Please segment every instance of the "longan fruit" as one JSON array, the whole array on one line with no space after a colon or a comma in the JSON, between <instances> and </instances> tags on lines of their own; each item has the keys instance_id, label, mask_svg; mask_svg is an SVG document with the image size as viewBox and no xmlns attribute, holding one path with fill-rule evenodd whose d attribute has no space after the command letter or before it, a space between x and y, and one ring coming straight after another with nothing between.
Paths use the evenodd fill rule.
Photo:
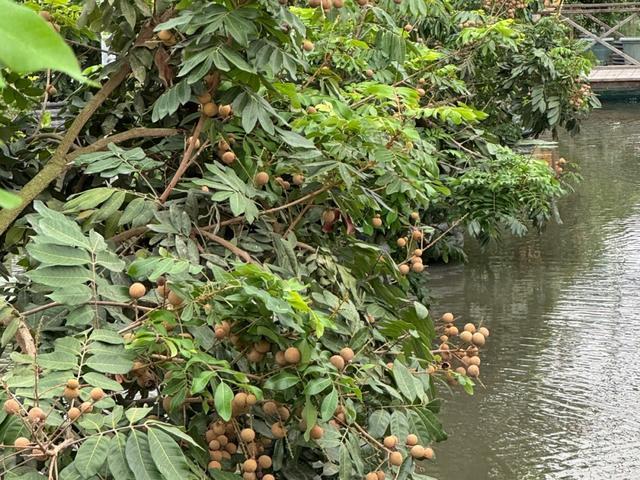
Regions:
<instances>
[{"instance_id":1,"label":"longan fruit","mask_svg":"<svg viewBox=\"0 0 640 480\"><path fill-rule=\"evenodd\" d=\"M158 285L155 289L155 291L158 297L163 299L166 298L169 293L169 289L167 285L163 284L164 285Z\"/></svg>"},{"instance_id":2,"label":"longan fruit","mask_svg":"<svg viewBox=\"0 0 640 480\"><path fill-rule=\"evenodd\" d=\"M419 273L423 272L425 268L422 262L416 262L411 266L411 270L414 272Z\"/></svg>"},{"instance_id":3,"label":"longan fruit","mask_svg":"<svg viewBox=\"0 0 640 480\"><path fill-rule=\"evenodd\" d=\"M425 89L421 88L416 88L416 92L418 93L419 97L423 97L427 94L426 93Z\"/></svg>"},{"instance_id":4,"label":"longan fruit","mask_svg":"<svg viewBox=\"0 0 640 480\"><path fill-rule=\"evenodd\" d=\"M314 49L314 45L311 41L307 40L306 39L303 43L303 49L307 52L309 52L313 50Z\"/></svg>"},{"instance_id":5,"label":"longan fruit","mask_svg":"<svg viewBox=\"0 0 640 480\"><path fill-rule=\"evenodd\" d=\"M29 419L32 423L35 423L46 420L46 415L42 409L38 407L34 407L29 410L29 411L27 415Z\"/></svg>"},{"instance_id":6,"label":"longan fruit","mask_svg":"<svg viewBox=\"0 0 640 480\"><path fill-rule=\"evenodd\" d=\"M441 318L443 322L447 323L451 323L454 321L454 317L452 313L448 312L446 313L444 313Z\"/></svg>"},{"instance_id":7,"label":"longan fruit","mask_svg":"<svg viewBox=\"0 0 640 480\"><path fill-rule=\"evenodd\" d=\"M276 402L268 401L263 404L263 410L267 415L274 416L277 414L278 410Z\"/></svg>"},{"instance_id":8,"label":"longan fruit","mask_svg":"<svg viewBox=\"0 0 640 480\"><path fill-rule=\"evenodd\" d=\"M423 236L423 232L420 230L415 230L412 232L412 236L413 240L418 241L422 240Z\"/></svg>"},{"instance_id":9,"label":"longan fruit","mask_svg":"<svg viewBox=\"0 0 640 480\"><path fill-rule=\"evenodd\" d=\"M49 96L53 96L57 94L57 90L55 86L51 84L50 84L46 87L46 91Z\"/></svg>"},{"instance_id":10,"label":"longan fruit","mask_svg":"<svg viewBox=\"0 0 640 480\"><path fill-rule=\"evenodd\" d=\"M232 151L227 151L221 156L222 160L225 164L230 165L235 162L236 158L237 158L234 152Z\"/></svg>"},{"instance_id":11,"label":"longan fruit","mask_svg":"<svg viewBox=\"0 0 640 480\"><path fill-rule=\"evenodd\" d=\"M81 412L79 408L75 407L71 407L68 411L67 414L70 420L74 421L81 416Z\"/></svg>"},{"instance_id":12,"label":"longan fruit","mask_svg":"<svg viewBox=\"0 0 640 480\"><path fill-rule=\"evenodd\" d=\"M478 332L482 334L485 337L489 337L490 333L488 329L485 327L480 327L478 330Z\"/></svg>"},{"instance_id":13,"label":"longan fruit","mask_svg":"<svg viewBox=\"0 0 640 480\"><path fill-rule=\"evenodd\" d=\"M272 458L266 455L262 455L257 460L258 464L261 469L267 469L271 467L272 465Z\"/></svg>"},{"instance_id":14,"label":"longan fruit","mask_svg":"<svg viewBox=\"0 0 640 480\"><path fill-rule=\"evenodd\" d=\"M292 178L293 183L297 186L300 186L304 184L305 177L301 174L294 174Z\"/></svg>"},{"instance_id":15,"label":"longan fruit","mask_svg":"<svg viewBox=\"0 0 640 480\"><path fill-rule=\"evenodd\" d=\"M336 215L334 211L332 210L326 210L323 212L322 219L322 223L325 224L330 224L334 223L336 219Z\"/></svg>"},{"instance_id":16,"label":"longan fruit","mask_svg":"<svg viewBox=\"0 0 640 480\"><path fill-rule=\"evenodd\" d=\"M375 472L377 476L377 480L385 480L385 476L386 476L384 471L379 470Z\"/></svg>"},{"instance_id":17,"label":"longan fruit","mask_svg":"<svg viewBox=\"0 0 640 480\"><path fill-rule=\"evenodd\" d=\"M178 306L182 304L184 300L173 291L169 291L168 295L167 296L167 300L170 304L174 306Z\"/></svg>"},{"instance_id":18,"label":"longan fruit","mask_svg":"<svg viewBox=\"0 0 640 480\"><path fill-rule=\"evenodd\" d=\"M251 363L258 363L264 358L263 354L254 349L251 349L246 355L247 360Z\"/></svg>"},{"instance_id":19,"label":"longan fruit","mask_svg":"<svg viewBox=\"0 0 640 480\"><path fill-rule=\"evenodd\" d=\"M76 398L78 398L79 394L79 390L76 388L71 388L65 387L63 394L64 398L68 401L70 401Z\"/></svg>"},{"instance_id":20,"label":"longan fruit","mask_svg":"<svg viewBox=\"0 0 640 480\"><path fill-rule=\"evenodd\" d=\"M406 246L407 242L407 239L404 237L399 237L396 242L397 246L402 248Z\"/></svg>"},{"instance_id":21,"label":"longan fruit","mask_svg":"<svg viewBox=\"0 0 640 480\"><path fill-rule=\"evenodd\" d=\"M173 34L170 30L161 30L157 33L157 37L161 40L164 41L168 41L172 39L174 35Z\"/></svg>"},{"instance_id":22,"label":"longan fruit","mask_svg":"<svg viewBox=\"0 0 640 480\"><path fill-rule=\"evenodd\" d=\"M221 446L218 440L214 438L210 441L209 441L208 445L210 450L218 450L222 447ZM215 435L215 434L212 430L210 434Z\"/></svg>"},{"instance_id":23,"label":"longan fruit","mask_svg":"<svg viewBox=\"0 0 640 480\"><path fill-rule=\"evenodd\" d=\"M251 473L256 471L258 467L256 460L252 459L246 459L242 467L245 472L247 472Z\"/></svg>"},{"instance_id":24,"label":"longan fruit","mask_svg":"<svg viewBox=\"0 0 640 480\"><path fill-rule=\"evenodd\" d=\"M391 435L386 437L385 437L383 441L384 446L389 449L395 448L396 444L397 446L398 441L397 437L395 435Z\"/></svg>"},{"instance_id":25,"label":"longan fruit","mask_svg":"<svg viewBox=\"0 0 640 480\"><path fill-rule=\"evenodd\" d=\"M461 366L455 369L456 373L460 374L461 375L466 375L466 368ZM463 359L463 363L465 363L464 361Z\"/></svg>"},{"instance_id":26,"label":"longan fruit","mask_svg":"<svg viewBox=\"0 0 640 480\"><path fill-rule=\"evenodd\" d=\"M393 452L389 455L389 462L394 466L398 466L402 465L404 459L401 453L397 451Z\"/></svg>"},{"instance_id":27,"label":"longan fruit","mask_svg":"<svg viewBox=\"0 0 640 480\"><path fill-rule=\"evenodd\" d=\"M191 145L189 144L193 143L193 148L196 149L196 150L200 148L201 144L200 140L199 138L195 138L195 140L193 136L190 136L187 140L187 145Z\"/></svg>"},{"instance_id":28,"label":"longan fruit","mask_svg":"<svg viewBox=\"0 0 640 480\"><path fill-rule=\"evenodd\" d=\"M220 340L226 338L227 336L228 335L226 330L220 326L217 326L214 330L215 337Z\"/></svg>"},{"instance_id":29,"label":"longan fruit","mask_svg":"<svg viewBox=\"0 0 640 480\"><path fill-rule=\"evenodd\" d=\"M308 106L306 110L307 113L310 114L315 114L317 113L317 109L313 106Z\"/></svg>"},{"instance_id":30,"label":"longan fruit","mask_svg":"<svg viewBox=\"0 0 640 480\"><path fill-rule=\"evenodd\" d=\"M444 343L448 342L449 338L447 335L443 335L439 337L439 340L443 343Z\"/></svg>"},{"instance_id":31,"label":"longan fruit","mask_svg":"<svg viewBox=\"0 0 640 480\"><path fill-rule=\"evenodd\" d=\"M410 272L411 268L408 264L403 264L398 267L401 275L406 275Z\"/></svg>"},{"instance_id":32,"label":"longan fruit","mask_svg":"<svg viewBox=\"0 0 640 480\"><path fill-rule=\"evenodd\" d=\"M253 472L244 472L242 475L243 480L257 480L257 475Z\"/></svg>"},{"instance_id":33,"label":"longan fruit","mask_svg":"<svg viewBox=\"0 0 640 480\"><path fill-rule=\"evenodd\" d=\"M473 334L471 332L464 330L466 331L461 332L459 336L460 340L466 343L471 343L471 342L473 338Z\"/></svg>"},{"instance_id":34,"label":"longan fruit","mask_svg":"<svg viewBox=\"0 0 640 480\"><path fill-rule=\"evenodd\" d=\"M479 366L481 364L481 360L480 357L476 356L471 356L473 357L464 357L468 360L468 364L471 365Z\"/></svg>"},{"instance_id":35,"label":"longan fruit","mask_svg":"<svg viewBox=\"0 0 640 480\"><path fill-rule=\"evenodd\" d=\"M339 370L343 370L345 366L345 361L343 357L339 355L333 355L330 359L330 363Z\"/></svg>"},{"instance_id":36,"label":"longan fruit","mask_svg":"<svg viewBox=\"0 0 640 480\"><path fill-rule=\"evenodd\" d=\"M231 455L233 455L237 452L238 448L236 444L231 442L229 442L225 447L225 451Z\"/></svg>"},{"instance_id":37,"label":"longan fruit","mask_svg":"<svg viewBox=\"0 0 640 480\"><path fill-rule=\"evenodd\" d=\"M411 220L415 222L418 222L416 221L420 220L420 215L419 213L414 211L415 212L411 212L410 217Z\"/></svg>"},{"instance_id":38,"label":"longan fruit","mask_svg":"<svg viewBox=\"0 0 640 480\"><path fill-rule=\"evenodd\" d=\"M310 437L315 440L318 440L322 438L324 434L324 430L318 425L316 425L311 429L310 433Z\"/></svg>"},{"instance_id":39,"label":"longan fruit","mask_svg":"<svg viewBox=\"0 0 640 480\"><path fill-rule=\"evenodd\" d=\"M14 442L14 447L21 450L27 448L30 444L30 440L25 437L18 437Z\"/></svg>"},{"instance_id":40,"label":"longan fruit","mask_svg":"<svg viewBox=\"0 0 640 480\"><path fill-rule=\"evenodd\" d=\"M381 218L379 217L374 217L371 222L373 227L376 228L381 228L383 224L383 222Z\"/></svg>"},{"instance_id":41,"label":"longan fruit","mask_svg":"<svg viewBox=\"0 0 640 480\"><path fill-rule=\"evenodd\" d=\"M208 117L212 117L216 116L219 112L219 108L216 104L212 102L207 102L209 103L205 103L202 107L202 113Z\"/></svg>"},{"instance_id":42,"label":"longan fruit","mask_svg":"<svg viewBox=\"0 0 640 480\"><path fill-rule=\"evenodd\" d=\"M351 362L353 359L355 355L354 351L349 347L345 347L341 349L339 353L342 358L347 362Z\"/></svg>"},{"instance_id":43,"label":"longan fruit","mask_svg":"<svg viewBox=\"0 0 640 480\"><path fill-rule=\"evenodd\" d=\"M255 431L253 429L249 428L245 428L240 432L240 436L243 441L247 443L251 442L255 439L256 435Z\"/></svg>"},{"instance_id":44,"label":"longan fruit","mask_svg":"<svg viewBox=\"0 0 640 480\"><path fill-rule=\"evenodd\" d=\"M467 374L471 377L478 377L480 373L479 367L476 365L472 365L474 364L468 366L467 369Z\"/></svg>"},{"instance_id":45,"label":"longan fruit","mask_svg":"<svg viewBox=\"0 0 640 480\"><path fill-rule=\"evenodd\" d=\"M81 403L79 408L82 413L92 412L93 410L93 405L89 402L85 402Z\"/></svg>"},{"instance_id":46,"label":"longan fruit","mask_svg":"<svg viewBox=\"0 0 640 480\"><path fill-rule=\"evenodd\" d=\"M284 406L280 406L279 408L278 406L278 416L284 421L288 420L290 416L290 413L288 408Z\"/></svg>"},{"instance_id":47,"label":"longan fruit","mask_svg":"<svg viewBox=\"0 0 640 480\"><path fill-rule=\"evenodd\" d=\"M277 365L282 366L288 365L287 364L287 362L284 356L284 352L280 351L276 352L276 353L274 358Z\"/></svg>"},{"instance_id":48,"label":"longan fruit","mask_svg":"<svg viewBox=\"0 0 640 480\"><path fill-rule=\"evenodd\" d=\"M404 26L404 30L407 32L411 32L413 29L414 28L413 25L409 24L407 24Z\"/></svg>"},{"instance_id":49,"label":"longan fruit","mask_svg":"<svg viewBox=\"0 0 640 480\"><path fill-rule=\"evenodd\" d=\"M301 358L301 354L299 349L295 347L290 347L286 349L284 353L284 357L287 362L291 364L296 364L300 362Z\"/></svg>"},{"instance_id":50,"label":"longan fruit","mask_svg":"<svg viewBox=\"0 0 640 480\"><path fill-rule=\"evenodd\" d=\"M286 435L286 431L282 424L279 422L275 422L271 427L271 431L273 435L276 439L281 439L285 437Z\"/></svg>"},{"instance_id":51,"label":"longan fruit","mask_svg":"<svg viewBox=\"0 0 640 480\"><path fill-rule=\"evenodd\" d=\"M269 176L267 172L261 171L256 174L254 178L254 181L256 185L261 187L262 186L266 185L269 181Z\"/></svg>"},{"instance_id":52,"label":"longan fruit","mask_svg":"<svg viewBox=\"0 0 640 480\"><path fill-rule=\"evenodd\" d=\"M254 349L259 352L264 354L265 353L269 352L271 349L271 343L266 340L262 340L254 344Z\"/></svg>"},{"instance_id":53,"label":"longan fruit","mask_svg":"<svg viewBox=\"0 0 640 480\"><path fill-rule=\"evenodd\" d=\"M50 12L43 10L39 12L39 16L43 18L44 20L49 22L52 21L53 18Z\"/></svg>"},{"instance_id":54,"label":"longan fruit","mask_svg":"<svg viewBox=\"0 0 640 480\"><path fill-rule=\"evenodd\" d=\"M377 480L378 477L377 476L375 472L370 472L366 474L365 479L366 480Z\"/></svg>"},{"instance_id":55,"label":"longan fruit","mask_svg":"<svg viewBox=\"0 0 640 480\"><path fill-rule=\"evenodd\" d=\"M410 449L410 453L412 457L416 459L420 459L424 457L425 450L423 446L419 445L415 445Z\"/></svg>"},{"instance_id":56,"label":"longan fruit","mask_svg":"<svg viewBox=\"0 0 640 480\"><path fill-rule=\"evenodd\" d=\"M275 480L275 478L274 476L270 474L267 474L262 477L262 480Z\"/></svg>"},{"instance_id":57,"label":"longan fruit","mask_svg":"<svg viewBox=\"0 0 640 480\"><path fill-rule=\"evenodd\" d=\"M90 395L91 399L95 402L102 400L105 396L104 392L101 388L97 387L91 390Z\"/></svg>"},{"instance_id":58,"label":"longan fruit","mask_svg":"<svg viewBox=\"0 0 640 480\"><path fill-rule=\"evenodd\" d=\"M485 337L482 333L478 332L474 332L472 336L472 341L475 345L479 346L483 346L484 345L486 341Z\"/></svg>"},{"instance_id":59,"label":"longan fruit","mask_svg":"<svg viewBox=\"0 0 640 480\"><path fill-rule=\"evenodd\" d=\"M229 442L229 440L227 436L223 434L221 435L219 435L216 439L219 443L221 447L225 447Z\"/></svg>"},{"instance_id":60,"label":"longan fruit","mask_svg":"<svg viewBox=\"0 0 640 480\"><path fill-rule=\"evenodd\" d=\"M245 408L247 405L247 394L243 392L239 392L237 393L236 393L232 401L233 406L241 408Z\"/></svg>"},{"instance_id":61,"label":"longan fruit","mask_svg":"<svg viewBox=\"0 0 640 480\"><path fill-rule=\"evenodd\" d=\"M470 323L466 323L464 327L464 331L467 331L473 334L474 333L476 332L476 328L474 324Z\"/></svg>"},{"instance_id":62,"label":"longan fruit","mask_svg":"<svg viewBox=\"0 0 640 480\"><path fill-rule=\"evenodd\" d=\"M419 440L416 434L409 434L406 439L406 442L405 442L407 446L416 446Z\"/></svg>"},{"instance_id":63,"label":"longan fruit","mask_svg":"<svg viewBox=\"0 0 640 480\"><path fill-rule=\"evenodd\" d=\"M216 451L209 451L211 460L218 461L218 462L222 461L223 455L222 456L222 451L218 450L214 450Z\"/></svg>"},{"instance_id":64,"label":"longan fruit","mask_svg":"<svg viewBox=\"0 0 640 480\"><path fill-rule=\"evenodd\" d=\"M139 282L134 282L129 288L129 296L134 299L138 299L142 297L146 294L146 288L143 284ZM74 387L69 387L72 388Z\"/></svg>"},{"instance_id":65,"label":"longan fruit","mask_svg":"<svg viewBox=\"0 0 640 480\"><path fill-rule=\"evenodd\" d=\"M67 380L66 385L67 388L71 389L75 389L79 388L80 384L78 380L74 378L70 378L72 379Z\"/></svg>"},{"instance_id":66,"label":"longan fruit","mask_svg":"<svg viewBox=\"0 0 640 480\"><path fill-rule=\"evenodd\" d=\"M222 469L222 466L220 462L218 461L213 460L209 462L208 467L210 469L218 469L218 470Z\"/></svg>"},{"instance_id":67,"label":"longan fruit","mask_svg":"<svg viewBox=\"0 0 640 480\"><path fill-rule=\"evenodd\" d=\"M46 454L42 450L38 448L34 448L32 451L32 458L39 461L44 461L48 458Z\"/></svg>"},{"instance_id":68,"label":"longan fruit","mask_svg":"<svg viewBox=\"0 0 640 480\"><path fill-rule=\"evenodd\" d=\"M425 447L424 452L424 456L422 457L429 460L433 459L434 455L434 452L432 448L430 447Z\"/></svg>"},{"instance_id":69,"label":"longan fruit","mask_svg":"<svg viewBox=\"0 0 640 480\"><path fill-rule=\"evenodd\" d=\"M218 110L219 115L223 118L227 118L231 113L232 109L231 105L221 105Z\"/></svg>"},{"instance_id":70,"label":"longan fruit","mask_svg":"<svg viewBox=\"0 0 640 480\"><path fill-rule=\"evenodd\" d=\"M14 399L10 399L6 401L5 400L4 407L3 405L4 410L7 414L14 415L19 414L20 410L20 404Z\"/></svg>"},{"instance_id":71,"label":"longan fruit","mask_svg":"<svg viewBox=\"0 0 640 480\"><path fill-rule=\"evenodd\" d=\"M254 406L257 402L257 398L256 396L252 394L248 394L246 398L246 402L247 406Z\"/></svg>"},{"instance_id":72,"label":"longan fruit","mask_svg":"<svg viewBox=\"0 0 640 480\"><path fill-rule=\"evenodd\" d=\"M449 337L456 336L460 333L457 327L453 326L452 326L446 330L447 335L451 336Z\"/></svg>"},{"instance_id":73,"label":"longan fruit","mask_svg":"<svg viewBox=\"0 0 640 480\"><path fill-rule=\"evenodd\" d=\"M419 249L415 249L413 253L414 257L421 257L423 254L423 250L418 248Z\"/></svg>"}]
</instances>

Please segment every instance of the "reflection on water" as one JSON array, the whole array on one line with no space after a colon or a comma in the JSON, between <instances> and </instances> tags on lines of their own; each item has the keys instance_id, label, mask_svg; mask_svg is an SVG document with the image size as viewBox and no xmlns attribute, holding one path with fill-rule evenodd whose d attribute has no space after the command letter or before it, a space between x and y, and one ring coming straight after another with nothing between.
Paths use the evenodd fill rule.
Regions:
<instances>
[{"instance_id":1,"label":"reflection on water","mask_svg":"<svg viewBox=\"0 0 640 480\"><path fill-rule=\"evenodd\" d=\"M442 480L614 479L640 480L640 180L640 106L619 104L608 106L592 115L578 137L561 139L561 155L578 164L584 179L577 191L559 205L564 225L552 225L542 233L508 241L484 251L468 243L469 264L431 268L430 280L431 292L438 303L432 307L437 314L450 309L465 321L484 321L492 330L481 368L485 388L480 387L473 397L445 394L444 422L451 439L437 446L438 463L428 472Z\"/></svg>"}]
</instances>

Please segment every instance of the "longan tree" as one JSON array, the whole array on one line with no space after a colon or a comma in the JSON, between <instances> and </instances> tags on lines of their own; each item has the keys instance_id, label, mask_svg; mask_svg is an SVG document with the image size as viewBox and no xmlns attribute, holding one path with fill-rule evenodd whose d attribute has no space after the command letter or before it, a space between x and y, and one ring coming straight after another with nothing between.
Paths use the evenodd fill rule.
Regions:
<instances>
[{"instance_id":1,"label":"longan tree","mask_svg":"<svg viewBox=\"0 0 640 480\"><path fill-rule=\"evenodd\" d=\"M446 438L438 419L438 382L472 392L481 370L480 354L490 334L482 319L456 319L452 313L434 315L428 308L424 276L428 258L451 256L450 233L463 228L474 236L496 237L505 227L524 232L528 224L543 225L552 215L554 201L565 193L562 178L545 164L512 151L484 109L505 121L506 101L518 110L524 97L485 100L506 87L502 82L469 81L469 65L488 65L530 47L521 32L533 28L525 2L508 9L466 10L455 2L415 0L325 0L291 4L286 1L117 1L109 2L28 2L33 13L25 19L59 32L73 47L90 81L80 85L49 64L36 76L4 68L1 167L4 188L14 190L21 205L0 211L7 284L1 307L2 343L8 364L1 378L0 470L7 479L178 479L426 479L435 443ZM589 101L574 101L589 67L570 47L553 59L572 73L554 84L563 125L589 110ZM517 77L511 80L528 95L531 85Z\"/></svg>"}]
</instances>

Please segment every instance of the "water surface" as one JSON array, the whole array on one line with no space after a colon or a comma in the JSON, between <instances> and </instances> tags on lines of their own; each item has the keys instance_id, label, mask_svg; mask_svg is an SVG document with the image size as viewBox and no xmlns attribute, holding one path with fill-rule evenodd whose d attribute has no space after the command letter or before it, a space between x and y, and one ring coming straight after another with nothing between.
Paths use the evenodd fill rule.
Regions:
<instances>
[{"instance_id":1,"label":"water surface","mask_svg":"<svg viewBox=\"0 0 640 480\"><path fill-rule=\"evenodd\" d=\"M444 422L451 439L437 446L438 463L428 471L441 480L510 480L555 479L640 480L640 105L614 104L594 113L576 138L562 138L560 150L563 156L577 165L584 178L577 191L561 202L560 210L564 225L551 225L541 234L533 233L523 238L509 239L484 251L472 243L468 243L469 264L429 268L431 292L438 303L432 308L439 313L450 309L464 321L483 321L492 331L482 359L481 373L485 388L480 387L473 397L445 394Z\"/></svg>"}]
</instances>

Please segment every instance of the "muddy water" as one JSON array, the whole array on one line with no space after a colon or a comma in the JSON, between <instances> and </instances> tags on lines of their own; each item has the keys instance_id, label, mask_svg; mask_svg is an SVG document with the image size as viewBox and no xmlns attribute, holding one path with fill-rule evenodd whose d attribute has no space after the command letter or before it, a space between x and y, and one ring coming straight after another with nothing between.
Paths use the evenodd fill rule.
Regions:
<instances>
[{"instance_id":1,"label":"muddy water","mask_svg":"<svg viewBox=\"0 0 640 480\"><path fill-rule=\"evenodd\" d=\"M471 397L443 392L445 401L444 422L451 439L437 446L438 462L428 472L441 480L474 480L585 479L640 480L640 106L625 104L608 105L591 116L578 137L561 139L560 154L577 164L584 179L576 191L559 205L564 225L550 225L540 236L536 233L483 250L470 242L467 249L470 260L466 265L430 267L430 286L438 304L432 307L436 312L451 310L465 321L484 321L492 330L481 368L483 386Z\"/></svg>"}]
</instances>

